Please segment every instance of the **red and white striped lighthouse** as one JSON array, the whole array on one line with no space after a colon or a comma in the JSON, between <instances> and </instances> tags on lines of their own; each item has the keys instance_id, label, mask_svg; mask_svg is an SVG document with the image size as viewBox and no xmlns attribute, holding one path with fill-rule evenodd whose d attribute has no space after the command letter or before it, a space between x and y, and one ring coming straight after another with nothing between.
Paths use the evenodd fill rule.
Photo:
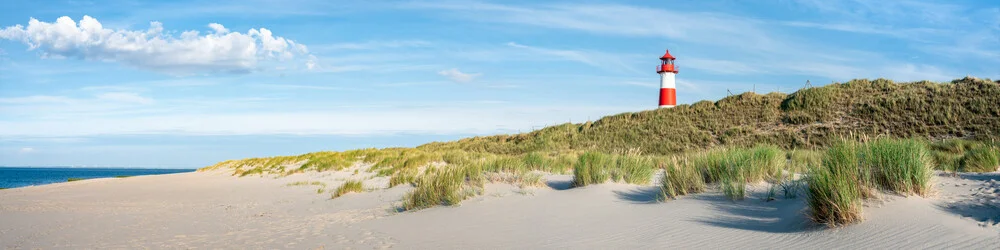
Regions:
<instances>
[{"instance_id":1,"label":"red and white striped lighthouse","mask_svg":"<svg viewBox=\"0 0 1000 250\"><path fill-rule=\"evenodd\" d=\"M675 75L678 73L677 68L674 63L675 58L668 51L660 58L661 62L659 66L657 66L657 72L660 76L660 85L659 108L671 108L676 106Z\"/></svg>"}]
</instances>

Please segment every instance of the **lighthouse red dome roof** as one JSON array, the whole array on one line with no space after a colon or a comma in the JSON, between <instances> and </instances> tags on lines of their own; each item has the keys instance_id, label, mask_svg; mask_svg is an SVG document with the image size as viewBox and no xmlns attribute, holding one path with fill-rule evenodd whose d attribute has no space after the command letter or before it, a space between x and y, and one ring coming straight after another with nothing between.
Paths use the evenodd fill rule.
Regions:
<instances>
[{"instance_id":1,"label":"lighthouse red dome roof","mask_svg":"<svg viewBox=\"0 0 1000 250\"><path fill-rule=\"evenodd\" d=\"M672 59L670 60L676 59L676 58L672 56L669 52L669 50L666 50L666 53L661 57L659 58L662 59Z\"/></svg>"}]
</instances>

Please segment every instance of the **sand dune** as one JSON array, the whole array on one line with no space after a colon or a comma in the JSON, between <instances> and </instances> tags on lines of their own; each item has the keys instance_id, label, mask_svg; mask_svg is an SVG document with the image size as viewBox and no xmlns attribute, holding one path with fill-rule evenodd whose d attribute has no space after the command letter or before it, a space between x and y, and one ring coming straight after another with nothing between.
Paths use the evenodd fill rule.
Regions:
<instances>
[{"instance_id":1,"label":"sand dune","mask_svg":"<svg viewBox=\"0 0 1000 250\"><path fill-rule=\"evenodd\" d=\"M619 184L606 184L568 189L569 176L548 176L550 187L521 190L508 185L490 184L485 194L467 201L458 207L439 207L413 212L396 213L393 208L409 187L399 187L346 196L331 200L328 193L317 194L318 185L286 186L297 181L320 180L331 189L351 173L347 172L298 174L283 178L261 177L235 178L223 172L201 172L116 179L100 179L0 191L0 247L9 248L77 249L82 248L307 248L358 248L447 249L494 248L654 248L938 248L995 249L1000 243L1000 173L936 177L938 194L930 198L885 196L882 202L867 205L864 223L832 229L809 222L803 197L765 202L755 194L740 202L732 202L713 192L661 203L655 201L656 188ZM365 183L371 188L384 187L384 179L375 178Z\"/></svg>"}]
</instances>

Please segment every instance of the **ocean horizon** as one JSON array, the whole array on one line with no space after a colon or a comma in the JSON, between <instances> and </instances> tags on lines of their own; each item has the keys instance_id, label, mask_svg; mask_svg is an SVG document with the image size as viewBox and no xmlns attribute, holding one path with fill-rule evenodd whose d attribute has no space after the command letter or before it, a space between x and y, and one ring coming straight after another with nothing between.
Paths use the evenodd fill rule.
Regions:
<instances>
[{"instance_id":1,"label":"ocean horizon","mask_svg":"<svg viewBox=\"0 0 1000 250\"><path fill-rule=\"evenodd\" d=\"M146 168L124 167L56 167L48 166L44 167L26 166L0 166L0 189L4 189L66 182L72 179L85 179L104 178L167 174L190 172L197 170L194 168L187 169L175 168Z\"/></svg>"}]
</instances>

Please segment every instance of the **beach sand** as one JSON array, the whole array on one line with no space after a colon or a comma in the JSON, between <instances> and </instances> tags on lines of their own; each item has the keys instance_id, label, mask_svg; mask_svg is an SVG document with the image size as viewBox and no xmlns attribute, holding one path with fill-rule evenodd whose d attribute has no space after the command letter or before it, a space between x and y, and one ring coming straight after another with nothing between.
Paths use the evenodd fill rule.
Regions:
<instances>
[{"instance_id":1,"label":"beach sand","mask_svg":"<svg viewBox=\"0 0 1000 250\"><path fill-rule=\"evenodd\" d=\"M764 202L760 192L753 192L743 201L731 202L715 191L657 203L655 187L618 184L605 184L569 189L570 175L547 175L549 186L522 190L506 184L488 184L485 194L466 201L456 207L438 207L412 212L397 212L394 208L410 187L385 188L386 178L369 179L365 184L374 191L330 199L330 191L352 174L350 169L342 172L297 174L286 177L234 177L222 171L87 180L59 184L0 190L0 247L34 249L212 248L245 249L385 249L524 249L581 248L585 249L660 248L706 249L785 248L816 249L839 248L935 248L998 249L1000 239L1000 173L935 176L937 194L927 198L884 195L881 202L870 202L864 209L864 223L832 229L809 221L804 197ZM287 184L317 180L327 184L323 194L316 193L323 186Z\"/></svg>"}]
</instances>

